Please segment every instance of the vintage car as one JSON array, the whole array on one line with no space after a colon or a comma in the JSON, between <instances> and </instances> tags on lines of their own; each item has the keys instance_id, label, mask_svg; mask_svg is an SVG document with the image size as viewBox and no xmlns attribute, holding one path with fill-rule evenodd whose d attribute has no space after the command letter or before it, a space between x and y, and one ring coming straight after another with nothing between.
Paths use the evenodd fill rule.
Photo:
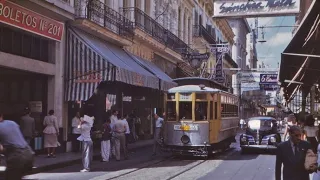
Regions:
<instances>
[{"instance_id":1,"label":"vintage car","mask_svg":"<svg viewBox=\"0 0 320 180\"><path fill-rule=\"evenodd\" d=\"M240 146L242 150L243 154L244 153L248 152L249 149L276 149L278 144L281 142L281 137L279 133L278 134L277 121L272 117L267 117L261 116L263 117L253 117L248 119L246 131L245 133L240 135Z\"/></svg>"}]
</instances>

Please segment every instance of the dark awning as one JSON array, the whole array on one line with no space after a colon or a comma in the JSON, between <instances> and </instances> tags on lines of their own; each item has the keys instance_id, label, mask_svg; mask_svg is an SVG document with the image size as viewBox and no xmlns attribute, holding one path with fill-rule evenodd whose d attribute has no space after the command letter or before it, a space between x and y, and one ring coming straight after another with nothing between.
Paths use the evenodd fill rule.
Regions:
<instances>
[{"instance_id":1,"label":"dark awning","mask_svg":"<svg viewBox=\"0 0 320 180\"><path fill-rule=\"evenodd\" d=\"M139 64L147 69L153 74L158 77L161 81L161 85L160 89L164 91L168 91L167 90L176 86L177 86L177 83L173 82L173 80L164 72L154 64L151 62L143 59L128 52L137 62Z\"/></svg>"},{"instance_id":2,"label":"dark awning","mask_svg":"<svg viewBox=\"0 0 320 180\"><path fill-rule=\"evenodd\" d=\"M137 86L141 86L155 89L159 89L159 79L147 70L141 66L121 48L110 44L80 30L73 28L68 29L67 47L66 76L66 101L88 100L98 86L101 81L118 81Z\"/></svg>"},{"instance_id":3,"label":"dark awning","mask_svg":"<svg viewBox=\"0 0 320 180\"><path fill-rule=\"evenodd\" d=\"M314 61L315 57L311 57L309 56L319 54L319 49L315 43L319 40L318 29L320 21L320 1L314 1L311 6L309 10L302 21L293 38L282 54L281 59L281 63L279 75L279 80L284 88L285 98L290 101L294 92L301 88L308 88L319 79L318 75L320 70L320 66L319 59ZM293 82L286 82L284 81L295 81Z\"/></svg>"}]
</instances>

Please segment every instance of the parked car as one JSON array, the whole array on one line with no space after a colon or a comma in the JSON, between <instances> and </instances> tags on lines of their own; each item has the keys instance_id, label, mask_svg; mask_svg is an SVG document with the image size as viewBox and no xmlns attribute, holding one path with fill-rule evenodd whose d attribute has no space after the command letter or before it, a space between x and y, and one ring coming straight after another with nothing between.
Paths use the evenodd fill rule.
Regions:
<instances>
[{"instance_id":1,"label":"parked car","mask_svg":"<svg viewBox=\"0 0 320 180\"><path fill-rule=\"evenodd\" d=\"M276 149L278 144L281 143L281 137L278 131L278 129L277 120L272 117L262 116L260 117L253 117L248 119L247 128L246 127L246 132L240 135L240 146L242 150L243 153L247 152L250 149L272 149L270 150Z\"/></svg>"}]
</instances>

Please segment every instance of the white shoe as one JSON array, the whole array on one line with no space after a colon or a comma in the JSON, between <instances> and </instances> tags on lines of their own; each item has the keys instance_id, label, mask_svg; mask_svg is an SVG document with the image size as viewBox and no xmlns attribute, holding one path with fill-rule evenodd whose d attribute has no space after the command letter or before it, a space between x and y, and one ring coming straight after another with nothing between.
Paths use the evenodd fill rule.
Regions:
<instances>
[{"instance_id":1,"label":"white shoe","mask_svg":"<svg viewBox=\"0 0 320 180\"><path fill-rule=\"evenodd\" d=\"M91 170L84 169L79 172L89 172Z\"/></svg>"}]
</instances>

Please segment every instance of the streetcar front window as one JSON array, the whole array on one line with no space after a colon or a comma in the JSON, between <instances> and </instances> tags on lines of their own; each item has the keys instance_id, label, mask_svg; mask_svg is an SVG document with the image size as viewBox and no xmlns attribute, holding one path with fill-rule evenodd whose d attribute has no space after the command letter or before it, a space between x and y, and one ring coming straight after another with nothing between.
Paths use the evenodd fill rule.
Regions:
<instances>
[{"instance_id":1,"label":"streetcar front window","mask_svg":"<svg viewBox=\"0 0 320 180\"><path fill-rule=\"evenodd\" d=\"M167 104L167 111L166 113L167 117L167 121L176 121L176 102L174 101L168 101Z\"/></svg>"},{"instance_id":2,"label":"streetcar front window","mask_svg":"<svg viewBox=\"0 0 320 180\"><path fill-rule=\"evenodd\" d=\"M192 120L192 102L179 102L179 119L182 120Z\"/></svg>"},{"instance_id":3,"label":"streetcar front window","mask_svg":"<svg viewBox=\"0 0 320 180\"><path fill-rule=\"evenodd\" d=\"M205 121L209 118L207 118L208 102L196 102L195 107L195 120L198 121Z\"/></svg>"}]
</instances>

